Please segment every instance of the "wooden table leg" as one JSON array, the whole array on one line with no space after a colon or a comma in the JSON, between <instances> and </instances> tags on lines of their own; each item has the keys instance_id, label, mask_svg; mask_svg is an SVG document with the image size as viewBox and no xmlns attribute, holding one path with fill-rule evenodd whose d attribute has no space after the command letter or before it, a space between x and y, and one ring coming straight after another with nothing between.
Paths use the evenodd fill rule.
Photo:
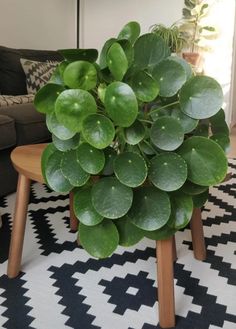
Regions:
<instances>
[{"instance_id":1,"label":"wooden table leg","mask_svg":"<svg viewBox=\"0 0 236 329\"><path fill-rule=\"evenodd\" d=\"M24 238L25 229L27 214L28 204L29 200L30 186L30 179L19 173L16 198L15 211L14 215L13 226L11 236L11 240L9 253L7 274L9 278L14 278L19 274L20 270L22 254Z\"/></svg>"},{"instance_id":2,"label":"wooden table leg","mask_svg":"<svg viewBox=\"0 0 236 329\"><path fill-rule=\"evenodd\" d=\"M203 225L201 215L201 209L199 208L195 208L191 219L190 224L192 239L193 249L194 253L194 257L198 260L205 260L206 258L206 249L204 236Z\"/></svg>"},{"instance_id":3,"label":"wooden table leg","mask_svg":"<svg viewBox=\"0 0 236 329\"><path fill-rule=\"evenodd\" d=\"M70 229L73 231L77 231L78 227L78 220L74 213L73 207L73 203L74 197L73 192L70 192L69 195L69 203L70 219Z\"/></svg>"},{"instance_id":4,"label":"wooden table leg","mask_svg":"<svg viewBox=\"0 0 236 329\"><path fill-rule=\"evenodd\" d=\"M173 238L171 237L165 240L161 240L157 241L157 248L156 252L157 256L157 266L158 288L159 314L159 323L162 328L168 328L175 327L175 312L174 289L173 262Z\"/></svg>"},{"instance_id":5,"label":"wooden table leg","mask_svg":"<svg viewBox=\"0 0 236 329\"><path fill-rule=\"evenodd\" d=\"M172 238L172 249L173 257L173 261L174 263L177 259L177 256L176 243L175 235L173 235Z\"/></svg>"}]
</instances>

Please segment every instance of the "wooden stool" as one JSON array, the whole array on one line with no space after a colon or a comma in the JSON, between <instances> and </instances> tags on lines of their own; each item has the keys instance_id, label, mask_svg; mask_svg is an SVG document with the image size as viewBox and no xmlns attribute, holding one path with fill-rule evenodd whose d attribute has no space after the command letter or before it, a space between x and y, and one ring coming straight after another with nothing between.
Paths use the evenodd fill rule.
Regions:
<instances>
[{"instance_id":1,"label":"wooden stool","mask_svg":"<svg viewBox=\"0 0 236 329\"><path fill-rule=\"evenodd\" d=\"M19 273L20 269L27 212L31 180L44 183L44 180L41 171L41 156L43 151L47 144L39 144L37 145L20 146L13 150L11 157L14 167L19 172L14 218L9 255L7 273L9 278L15 278ZM176 250L174 236L168 239L157 241L157 268L158 290L159 312L159 320L161 328L169 328L175 326L175 313L174 290L173 261L176 260ZM191 221L191 230L194 253L195 257L199 260L204 260L206 256L206 250L204 241L203 228L200 209L195 209ZM70 197L70 217L71 229L77 229L78 221L73 212L73 196L71 192Z\"/></svg>"},{"instance_id":2,"label":"wooden stool","mask_svg":"<svg viewBox=\"0 0 236 329\"><path fill-rule=\"evenodd\" d=\"M18 180L14 217L8 261L8 267L7 274L9 278L13 278L17 276L20 271L22 254L24 237L27 214L31 180L44 183L44 181L41 170L41 155L47 144L38 144L34 145L20 146L14 149L11 154L11 159L14 166L19 175ZM73 196L71 192L70 197L70 228L77 231L78 221L73 212Z\"/></svg>"}]
</instances>

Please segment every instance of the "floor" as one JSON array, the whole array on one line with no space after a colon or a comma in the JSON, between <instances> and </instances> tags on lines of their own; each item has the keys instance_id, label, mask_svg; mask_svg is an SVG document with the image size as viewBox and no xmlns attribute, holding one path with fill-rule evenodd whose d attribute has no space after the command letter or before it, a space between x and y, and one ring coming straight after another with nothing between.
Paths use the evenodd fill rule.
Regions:
<instances>
[{"instance_id":1,"label":"floor","mask_svg":"<svg viewBox=\"0 0 236 329\"><path fill-rule=\"evenodd\" d=\"M231 137L230 135L231 143L231 149L228 156L232 158L235 158L236 156L236 125L232 128L231 133Z\"/></svg>"}]
</instances>

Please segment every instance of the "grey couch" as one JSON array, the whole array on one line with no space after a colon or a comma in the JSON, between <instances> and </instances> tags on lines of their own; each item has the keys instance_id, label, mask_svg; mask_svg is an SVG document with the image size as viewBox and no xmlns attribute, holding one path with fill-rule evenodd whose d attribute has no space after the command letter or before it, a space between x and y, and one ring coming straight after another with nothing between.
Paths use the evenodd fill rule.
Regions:
<instances>
[{"instance_id":1,"label":"grey couch","mask_svg":"<svg viewBox=\"0 0 236 329\"><path fill-rule=\"evenodd\" d=\"M0 106L0 197L8 194L16 190L17 178L17 174L11 163L10 156L11 152L16 146L44 142L49 141L50 135L46 127L44 115L41 114L36 111L32 103L27 103L25 104L16 104L8 106ZM20 58L25 58L38 61L57 60L61 60L61 56L55 51L51 51L19 49L14 49L0 46L0 95L22 95L27 94L25 79L25 75L20 63Z\"/></svg>"}]
</instances>

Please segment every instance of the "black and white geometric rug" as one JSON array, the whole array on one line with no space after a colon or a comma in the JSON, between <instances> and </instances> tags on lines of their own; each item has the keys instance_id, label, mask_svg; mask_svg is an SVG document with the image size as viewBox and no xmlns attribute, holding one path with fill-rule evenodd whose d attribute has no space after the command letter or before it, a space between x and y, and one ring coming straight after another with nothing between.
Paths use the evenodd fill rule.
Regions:
<instances>
[{"instance_id":1,"label":"black and white geometric rug","mask_svg":"<svg viewBox=\"0 0 236 329\"><path fill-rule=\"evenodd\" d=\"M144 240L133 248L119 248L113 256L105 260L95 260L76 244L76 234L69 231L69 216L67 196L60 196L37 183L32 186L24 248L21 275L15 279L8 279L6 275L7 260L15 193L0 201L0 209L4 223L0 231L0 328L17 329L35 328L40 329L64 328L87 329L155 329L160 328L158 324L158 310L156 296L156 280L155 243L150 240ZM212 189L210 198L203 213L205 235L207 247L207 259L203 262L195 260L192 254L189 229L176 233L178 259L175 266L176 329L236 329L236 160L231 160L230 167L234 175L230 181Z\"/></svg>"}]
</instances>

